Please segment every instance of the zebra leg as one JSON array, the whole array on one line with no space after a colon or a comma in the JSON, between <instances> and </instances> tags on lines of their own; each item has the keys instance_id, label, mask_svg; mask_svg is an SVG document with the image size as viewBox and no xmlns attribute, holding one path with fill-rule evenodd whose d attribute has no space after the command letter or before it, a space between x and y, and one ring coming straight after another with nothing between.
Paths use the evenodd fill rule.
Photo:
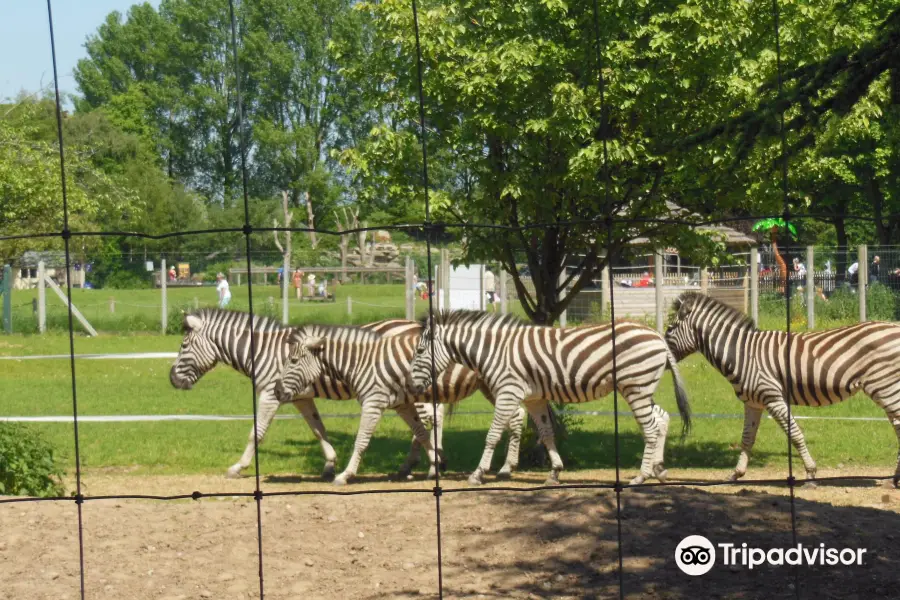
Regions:
<instances>
[{"instance_id":1,"label":"zebra leg","mask_svg":"<svg viewBox=\"0 0 900 600\"><path fill-rule=\"evenodd\" d=\"M512 473L518 466L521 437L527 410L520 406L511 419L508 428L509 438L506 462L497 474L497 479L510 479Z\"/></svg>"},{"instance_id":2,"label":"zebra leg","mask_svg":"<svg viewBox=\"0 0 900 600\"><path fill-rule=\"evenodd\" d=\"M884 409L888 419L894 429L900 445L900 399L896 392L896 388L893 386L887 390L881 390L888 393L884 395L879 395L878 390L873 391L864 388L865 393L875 402ZM893 484L895 488L900 488L900 451L898 451L897 462L893 479ZM893 392L893 395L887 395Z\"/></svg>"},{"instance_id":3,"label":"zebra leg","mask_svg":"<svg viewBox=\"0 0 900 600\"><path fill-rule=\"evenodd\" d=\"M749 406L751 405L745 403L745 407L744 425L742 437L740 457L734 471L728 478L729 481L735 481L744 476L747 470L750 454L754 445L762 417L762 408Z\"/></svg>"},{"instance_id":4,"label":"zebra leg","mask_svg":"<svg viewBox=\"0 0 900 600\"><path fill-rule=\"evenodd\" d=\"M493 454L497 444L502 436L503 432L508 426L509 422L521 404L521 399L510 393L505 394L500 393L496 402L492 422L487 435L485 448L479 465L467 480L470 485L482 485L484 473L490 470Z\"/></svg>"},{"instance_id":5,"label":"zebra leg","mask_svg":"<svg viewBox=\"0 0 900 600\"><path fill-rule=\"evenodd\" d=\"M766 404L766 407L769 413L779 424L788 436L804 463L807 474L808 481L804 487L815 487L816 464L809 452L803 434L791 414L789 419L787 404L783 401L773 401Z\"/></svg>"},{"instance_id":6,"label":"zebra leg","mask_svg":"<svg viewBox=\"0 0 900 600\"><path fill-rule=\"evenodd\" d=\"M443 404L438 404L436 412L433 417L433 421L432 430L436 439L436 449L438 457L438 465L442 473L447 470L447 463L443 448L443 431L444 409ZM429 474L429 479L434 478L436 475L430 469ZM430 414L433 409L432 406L426 406L426 409Z\"/></svg>"},{"instance_id":7,"label":"zebra leg","mask_svg":"<svg viewBox=\"0 0 900 600\"><path fill-rule=\"evenodd\" d=\"M642 459L640 473L630 481L630 485L640 485L648 478L653 476L655 463L658 451L659 431L658 420L652 406L648 401L643 407L635 400L631 398L626 398L641 429L645 444Z\"/></svg>"},{"instance_id":8,"label":"zebra leg","mask_svg":"<svg viewBox=\"0 0 900 600\"><path fill-rule=\"evenodd\" d=\"M329 441L327 435L324 425L316 409L313 398L293 400L293 404L302 415L316 438L319 442L325 457L325 465L322 474L322 478L327 481L331 481L335 475L335 466L337 458L336 453Z\"/></svg>"},{"instance_id":9,"label":"zebra leg","mask_svg":"<svg viewBox=\"0 0 900 600\"><path fill-rule=\"evenodd\" d=\"M900 442L900 413L897 413L889 417L893 425L899 444ZM900 450L898 450L898 454L897 463L893 480L893 484L895 488L900 488Z\"/></svg>"},{"instance_id":10,"label":"zebra leg","mask_svg":"<svg viewBox=\"0 0 900 600\"><path fill-rule=\"evenodd\" d=\"M419 464L421 455L421 445L414 434L411 445L410 450L404 462L399 469L397 475L400 478L412 478L412 470Z\"/></svg>"},{"instance_id":11,"label":"zebra leg","mask_svg":"<svg viewBox=\"0 0 900 600\"><path fill-rule=\"evenodd\" d=\"M361 419L352 455L345 470L334 478L334 485L345 485L357 472L363 455L382 416L387 403L382 401L362 401Z\"/></svg>"},{"instance_id":12,"label":"zebra leg","mask_svg":"<svg viewBox=\"0 0 900 600\"><path fill-rule=\"evenodd\" d=\"M251 429L247 446L239 461L228 469L227 478L238 478L242 471L249 466L255 454L255 448L261 444L280 404L271 390L264 390L259 396L257 410L256 426Z\"/></svg>"},{"instance_id":13,"label":"zebra leg","mask_svg":"<svg viewBox=\"0 0 900 600\"><path fill-rule=\"evenodd\" d=\"M411 404L404 404L396 407L396 411L404 420L412 430L419 445L425 447L429 457L430 465L429 477L434 477L435 471L436 454L428 432L425 428L416 409L415 405Z\"/></svg>"},{"instance_id":14,"label":"zebra leg","mask_svg":"<svg viewBox=\"0 0 900 600\"><path fill-rule=\"evenodd\" d=\"M545 483L547 485L559 484L559 473L564 467L560 456L556 448L551 416L549 409L549 405L546 400L541 399L536 401L527 402L526 406L529 413L537 426L540 439L547 450L551 463L551 471Z\"/></svg>"},{"instance_id":15,"label":"zebra leg","mask_svg":"<svg viewBox=\"0 0 900 600\"><path fill-rule=\"evenodd\" d=\"M656 422L657 434L656 450L652 467L653 475L661 482L665 482L667 477L667 471L664 466L664 455L670 417L668 413L658 405L653 405L653 414Z\"/></svg>"}]
</instances>

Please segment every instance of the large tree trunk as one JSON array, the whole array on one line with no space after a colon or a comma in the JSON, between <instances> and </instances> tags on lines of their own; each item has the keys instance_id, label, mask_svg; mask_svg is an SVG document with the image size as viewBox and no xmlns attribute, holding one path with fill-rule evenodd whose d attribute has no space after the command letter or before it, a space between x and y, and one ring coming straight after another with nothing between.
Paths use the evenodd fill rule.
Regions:
<instances>
[{"instance_id":1,"label":"large tree trunk","mask_svg":"<svg viewBox=\"0 0 900 600\"><path fill-rule=\"evenodd\" d=\"M289 230L285 232L285 243L282 245L277 231L273 231L275 243L283 255L282 292L282 300L283 304L282 317L282 321L284 325L288 325L288 310L289 282L291 279L290 267L291 247L291 233ZM284 227L289 228L293 216L289 208L289 194L286 190L282 191L283 203ZM279 227L277 219L273 219L273 223L276 228Z\"/></svg>"},{"instance_id":2,"label":"large tree trunk","mask_svg":"<svg viewBox=\"0 0 900 600\"><path fill-rule=\"evenodd\" d=\"M347 214L346 206L343 210L344 214L344 221L342 221L337 211L334 212L336 220L338 231L341 232L339 250L340 248L341 272L341 282L344 284L348 283L347 274L347 263L350 239L349 235L342 233L350 228L350 220Z\"/></svg>"},{"instance_id":3,"label":"large tree trunk","mask_svg":"<svg viewBox=\"0 0 900 600\"><path fill-rule=\"evenodd\" d=\"M308 226L311 231L309 232L309 236L312 249L317 249L317 236L314 229L315 225L314 220L314 213L310 197L309 191L305 191L304 194L308 220Z\"/></svg>"}]
</instances>

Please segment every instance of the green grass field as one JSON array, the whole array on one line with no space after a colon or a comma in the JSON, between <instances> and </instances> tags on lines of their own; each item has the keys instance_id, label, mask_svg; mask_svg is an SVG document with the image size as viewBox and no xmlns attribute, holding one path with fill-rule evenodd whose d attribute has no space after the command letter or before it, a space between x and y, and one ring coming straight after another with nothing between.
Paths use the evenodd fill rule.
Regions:
<instances>
[{"instance_id":1,"label":"green grass field","mask_svg":"<svg viewBox=\"0 0 900 600\"><path fill-rule=\"evenodd\" d=\"M142 473L222 473L240 457L251 426L251 421L200 422L80 423L82 465L87 471L113 468ZM150 415L157 414L250 415L252 404L250 381L227 368L219 366L188 392L173 389L168 381L169 360L76 360L78 410L80 415ZM735 464L741 431L743 409L725 380L696 355L681 365L696 420L692 434L682 442L678 437L680 430L669 374L665 377L656 398L673 417L666 461L670 469L689 468L729 469ZM897 440L883 413L866 397L858 397L837 406L818 409L797 408L794 414L824 417L852 416L877 417L879 421L799 421L822 474L830 467L883 466L887 473L896 460ZM69 361L64 359L0 361L0 416L72 415L72 391ZM259 453L262 473L318 475L323 463L322 453L305 423L301 419L275 421ZM615 466L613 416L584 416L561 450L568 470ZM469 471L479 462L490 414L458 414L447 424L444 445L452 470ZM390 415L383 420L364 459L361 473L393 472L408 451L409 432L399 419ZM76 336L75 353L158 351L176 352L180 336L136 335ZM357 402L317 401L342 467L350 454L358 421ZM68 353L68 335L50 332L43 336L17 334L0 337L0 356ZM775 423L768 419L761 427L751 467L787 465L787 440ZM72 424L44 423L30 425L58 448L69 472L73 470L74 441ZM623 469L635 470L639 465L642 442L634 419L628 414L619 418ZM478 395L463 402L459 412L490 411L490 404ZM612 411L611 397L577 407L581 410ZM283 407L279 415L297 414L293 407ZM701 418L705 414L730 415L735 418ZM333 307L314 307L323 314ZM495 469L503 460L497 455ZM620 411L629 410L622 401Z\"/></svg>"},{"instance_id":2,"label":"green grass field","mask_svg":"<svg viewBox=\"0 0 900 600\"><path fill-rule=\"evenodd\" d=\"M334 288L335 302L317 302L301 301L291 296L289 300L289 313L291 322L355 323L360 324L388 318L405 316L405 291L401 284L352 284ZM114 290L72 289L73 303L98 332L155 333L161 331L161 291L157 289L137 290ZM217 300L215 287L203 286L187 288L172 288L167 291L170 331L176 332L181 312L195 307L215 307ZM37 297L37 290L14 291L13 302L13 332L34 333L37 326L32 303ZM281 317L281 289L277 286L253 285L254 313ZM48 289L47 296L47 322L49 331L68 331L67 305ZM249 287L232 285L232 301L229 309L249 310ZM417 299L417 314L424 315L427 310L427 301ZM352 314L348 314L348 295L352 301ZM110 310L111 298L115 301L115 313ZM76 320L75 329L84 332Z\"/></svg>"}]
</instances>

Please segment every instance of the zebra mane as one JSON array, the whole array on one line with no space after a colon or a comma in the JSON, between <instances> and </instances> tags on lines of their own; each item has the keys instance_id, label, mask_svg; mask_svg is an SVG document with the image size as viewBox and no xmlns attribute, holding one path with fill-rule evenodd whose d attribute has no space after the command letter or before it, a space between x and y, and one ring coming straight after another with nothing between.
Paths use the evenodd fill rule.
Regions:
<instances>
[{"instance_id":1,"label":"zebra mane","mask_svg":"<svg viewBox=\"0 0 900 600\"><path fill-rule=\"evenodd\" d=\"M358 335L369 337L373 339L379 339L384 336L380 333L373 330L364 328L357 325L341 325L327 324L307 323L300 325L294 326L293 329L298 330L310 330L314 329L328 337L340 337L341 332L353 332Z\"/></svg>"},{"instance_id":2,"label":"zebra mane","mask_svg":"<svg viewBox=\"0 0 900 600\"><path fill-rule=\"evenodd\" d=\"M188 315L196 317L205 322L209 322L219 320L226 321L233 327L245 329L251 324L250 313L242 311L214 308L203 308L186 313L184 326L187 327L186 322L186 318ZM254 314L252 323L254 331L261 332L267 332L286 329L279 321L270 318L259 314Z\"/></svg>"},{"instance_id":3,"label":"zebra mane","mask_svg":"<svg viewBox=\"0 0 900 600\"><path fill-rule=\"evenodd\" d=\"M464 309L444 310L434 313L434 325L460 325L464 326L485 325L536 326L513 314L505 315L475 310ZM429 324L428 315L419 320L421 326L426 329Z\"/></svg>"},{"instance_id":4,"label":"zebra mane","mask_svg":"<svg viewBox=\"0 0 900 600\"><path fill-rule=\"evenodd\" d=\"M700 292L690 291L681 294L675 301L676 309L687 301L691 302L693 306L702 306L704 302L708 305L713 305L720 309L728 318L730 322L740 327L756 330L757 328L751 317L717 299L711 297Z\"/></svg>"}]
</instances>

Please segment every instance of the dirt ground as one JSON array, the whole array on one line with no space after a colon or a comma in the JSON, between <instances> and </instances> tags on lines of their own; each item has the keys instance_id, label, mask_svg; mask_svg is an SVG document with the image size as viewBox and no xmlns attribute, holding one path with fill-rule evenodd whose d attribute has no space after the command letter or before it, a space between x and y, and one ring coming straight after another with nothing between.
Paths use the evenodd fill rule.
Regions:
<instances>
[{"instance_id":1,"label":"dirt ground","mask_svg":"<svg viewBox=\"0 0 900 600\"><path fill-rule=\"evenodd\" d=\"M870 480L796 490L797 540L807 546L866 548L863 566L759 567L751 570L718 564L704 576L688 577L674 563L675 546L687 535L702 534L715 543L728 542L764 548L792 546L788 488L746 486L649 488L623 491L621 532L625 597L632 598L795 598L799 580L801 598L900 598L900 491ZM444 598L618 598L618 538L616 494L609 490L498 491L452 492L466 484L461 475L442 480L446 491L440 499ZM437 598L438 583L435 500L424 480L396 483L376 478L364 478L340 491L391 487L420 493L343 496L286 495L261 500L264 597L274 599ZM260 597L256 502L250 499L226 496L195 501L91 500L83 504L85 596L92 599L243 599ZM0 504L0 599L74 599L79 597L79 545L75 502ZM88 472L84 494L169 494L220 491L228 493L253 491L254 479L230 480L215 476L149 477L115 473ZM264 492L333 491L333 486L294 478L262 478ZM612 472L564 472L565 484L611 481ZM540 473L517 474L513 486L541 484ZM719 473L686 471L678 475L695 480L715 480ZM778 477L784 474L754 470L753 477Z\"/></svg>"}]
</instances>

